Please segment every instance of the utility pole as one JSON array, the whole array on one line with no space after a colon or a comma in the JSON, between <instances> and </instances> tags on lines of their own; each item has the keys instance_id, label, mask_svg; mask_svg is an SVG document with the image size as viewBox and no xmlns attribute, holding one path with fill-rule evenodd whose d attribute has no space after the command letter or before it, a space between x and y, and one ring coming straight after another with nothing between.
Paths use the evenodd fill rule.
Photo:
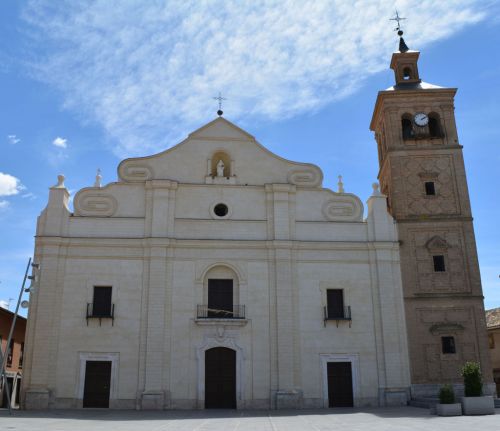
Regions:
<instances>
[{"instance_id":1,"label":"utility pole","mask_svg":"<svg viewBox=\"0 0 500 431\"><path fill-rule=\"evenodd\" d=\"M2 382L2 389L0 392L0 399L3 395L3 391L6 389L7 398L9 411L9 414L12 414L11 410L11 406L10 391L8 387L8 383L5 371L6 363L6 359L8 351L12 338L18 313L19 308L22 298L22 296L25 291L29 291L29 289L25 289L26 280L29 278L30 280L34 280L35 276L28 276L28 272L31 266L38 269L40 264L31 264L31 256L28 261L28 262L20 291L11 326L7 340L7 342L4 353L0 351L0 378Z\"/></svg>"}]
</instances>

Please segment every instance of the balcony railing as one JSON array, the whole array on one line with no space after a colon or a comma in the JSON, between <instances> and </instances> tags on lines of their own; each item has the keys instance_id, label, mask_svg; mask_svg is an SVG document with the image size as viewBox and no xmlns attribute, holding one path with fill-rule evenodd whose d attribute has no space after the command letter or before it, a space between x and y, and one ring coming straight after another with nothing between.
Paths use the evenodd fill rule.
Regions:
<instances>
[{"instance_id":1,"label":"balcony railing","mask_svg":"<svg viewBox=\"0 0 500 431\"><path fill-rule=\"evenodd\" d=\"M206 305L197 305L197 319L245 319L245 305L239 305L233 306L231 310L224 309L210 308Z\"/></svg>"},{"instance_id":2,"label":"balcony railing","mask_svg":"<svg viewBox=\"0 0 500 431\"><path fill-rule=\"evenodd\" d=\"M86 315L87 327L89 319L94 318L99 318L99 325L101 325L102 319L112 319L112 327L114 324L114 303L107 309L100 308L94 309L94 303L87 303Z\"/></svg>"},{"instance_id":3,"label":"balcony railing","mask_svg":"<svg viewBox=\"0 0 500 431\"><path fill-rule=\"evenodd\" d=\"M324 309L324 323L326 327L326 321L332 320L336 321L337 326L338 328L339 321L349 321L349 326L351 326L352 317L351 316L351 310L350 306L345 306L341 309L339 310L335 310L335 312L329 311L327 306L325 306Z\"/></svg>"}]
</instances>

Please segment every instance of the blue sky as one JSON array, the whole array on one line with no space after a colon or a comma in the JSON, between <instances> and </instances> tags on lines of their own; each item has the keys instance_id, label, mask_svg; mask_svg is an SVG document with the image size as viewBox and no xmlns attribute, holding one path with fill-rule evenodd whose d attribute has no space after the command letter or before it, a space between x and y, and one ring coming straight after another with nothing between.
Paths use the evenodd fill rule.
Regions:
<instances>
[{"instance_id":1,"label":"blue sky","mask_svg":"<svg viewBox=\"0 0 500 431\"><path fill-rule=\"evenodd\" d=\"M421 50L419 68L422 80L442 86L457 87L456 114L460 142L464 148L486 307L500 307L500 230L497 225L500 212L500 107L499 6L494 2L468 0L430 1L387 1L383 0L304 2L124 1L31 1L1 0L0 17L0 301L16 298L28 257L32 255L36 218L47 202L48 188L56 183L56 175L63 172L72 195L82 187L93 184L96 169L101 167L104 183L116 180L116 168L122 157L151 154L174 145L193 130L214 118L217 106L212 97L220 91L228 98L224 105L225 117L247 130L272 151L291 160L313 162L323 169L326 187L336 189L337 175L342 174L346 190L367 200L378 171L376 147L369 125L377 92L394 84L389 60L398 43L390 20L396 6L408 19L404 22L405 38L411 49Z\"/></svg>"}]
</instances>

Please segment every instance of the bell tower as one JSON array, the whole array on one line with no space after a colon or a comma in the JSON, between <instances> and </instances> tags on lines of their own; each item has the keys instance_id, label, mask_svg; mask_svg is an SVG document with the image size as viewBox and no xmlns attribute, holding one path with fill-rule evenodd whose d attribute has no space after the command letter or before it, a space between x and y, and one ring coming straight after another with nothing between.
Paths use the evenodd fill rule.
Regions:
<instances>
[{"instance_id":1,"label":"bell tower","mask_svg":"<svg viewBox=\"0 0 500 431\"><path fill-rule=\"evenodd\" d=\"M485 322L483 298L467 183L461 145L458 139L454 113L454 98L457 88L445 88L423 82L420 78L418 67L419 51L408 50L399 27L400 51L393 53L390 65L395 75L395 85L378 93L370 128L374 132L379 156L379 179L382 191L386 196L389 211L396 221L400 243L401 267L409 349L413 398L436 395L440 386L445 383L462 383L459 370L467 360L480 362L483 375L485 393L494 393Z\"/></svg>"}]
</instances>

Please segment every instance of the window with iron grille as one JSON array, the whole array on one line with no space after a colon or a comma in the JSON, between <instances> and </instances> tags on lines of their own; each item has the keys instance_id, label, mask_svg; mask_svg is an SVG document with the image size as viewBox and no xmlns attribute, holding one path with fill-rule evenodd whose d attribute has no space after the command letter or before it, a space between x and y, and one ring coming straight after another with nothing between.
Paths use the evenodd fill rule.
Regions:
<instances>
[{"instance_id":1,"label":"window with iron grille","mask_svg":"<svg viewBox=\"0 0 500 431\"><path fill-rule=\"evenodd\" d=\"M435 188L435 183L431 181L427 181L429 182L425 182L425 189L426 195L431 196L436 195Z\"/></svg>"},{"instance_id":2,"label":"window with iron grille","mask_svg":"<svg viewBox=\"0 0 500 431\"><path fill-rule=\"evenodd\" d=\"M437 272L443 272L446 270L445 267L445 263L444 256L442 255L434 255L433 257L433 261L434 271Z\"/></svg>"},{"instance_id":3,"label":"window with iron grille","mask_svg":"<svg viewBox=\"0 0 500 431\"><path fill-rule=\"evenodd\" d=\"M443 336L442 338L441 336L442 348L442 353L445 354L455 354L456 350L455 341L453 336Z\"/></svg>"}]
</instances>

